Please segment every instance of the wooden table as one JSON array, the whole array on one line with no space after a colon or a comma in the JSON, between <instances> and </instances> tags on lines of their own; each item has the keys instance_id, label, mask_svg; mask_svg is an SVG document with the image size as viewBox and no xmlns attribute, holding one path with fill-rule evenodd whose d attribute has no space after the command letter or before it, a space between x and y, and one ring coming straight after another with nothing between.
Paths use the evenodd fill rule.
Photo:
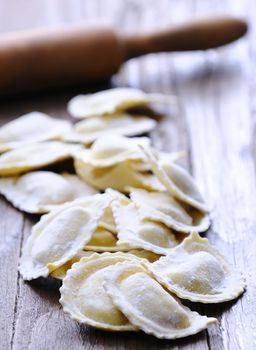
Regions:
<instances>
[{"instance_id":1,"label":"wooden table","mask_svg":"<svg viewBox=\"0 0 256 350\"><path fill-rule=\"evenodd\" d=\"M167 24L207 14L229 14L245 16L251 24L251 30L246 39L226 48L202 53L170 54L152 55L128 62L113 80L113 84L139 87L147 91L171 93L178 95L178 107L176 111L166 111L169 116L162 121L152 135L156 147L166 150L185 150L189 153L187 163L212 209L211 213L212 225L207 236L239 270L243 271L247 281L247 291L239 300L221 305L192 305L200 313L217 317L220 322L198 335L177 341L161 341L143 334L126 334L108 333L80 326L65 316L58 302L58 286L46 282L24 283L16 270L22 247L36 219L17 211L2 198L0 204L1 211L0 232L0 346L1 350L13 349L17 350L80 349L211 349L249 350L256 348L256 197L255 172L256 64L256 30L253 22L256 12L256 2L252 0L243 1L179 0L168 1L132 0L126 1L96 0L39 0L0 0L0 30L4 31L45 25L54 26L82 21L98 20L112 22L119 30L132 32L153 27L163 27ZM71 96L80 91L73 90L3 101L0 105L0 120L1 124L26 112L39 110L54 116L67 118L66 103Z\"/></svg>"}]
</instances>

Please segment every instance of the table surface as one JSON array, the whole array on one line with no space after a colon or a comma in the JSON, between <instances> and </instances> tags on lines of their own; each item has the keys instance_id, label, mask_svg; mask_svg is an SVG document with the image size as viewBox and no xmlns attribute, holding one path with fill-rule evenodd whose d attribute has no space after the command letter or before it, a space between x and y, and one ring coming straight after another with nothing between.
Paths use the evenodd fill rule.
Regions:
<instances>
[{"instance_id":1,"label":"table surface","mask_svg":"<svg viewBox=\"0 0 256 350\"><path fill-rule=\"evenodd\" d=\"M177 111L166 111L169 116L162 121L152 135L155 146L166 151L186 150L188 155L186 164L196 179L206 200L210 203L212 224L207 236L246 277L248 291L240 298L232 302L211 306L194 304L193 308L203 314L217 317L219 322L200 334L183 340L173 341L159 340L141 333L109 333L81 326L64 315L59 303L58 285L48 282L24 283L16 270L22 247L28 236L35 218L24 214L15 209L2 198L0 202L1 219L0 224L0 349L32 350L59 349L141 349L215 349L248 350L256 348L256 245L255 236L256 232L255 139L256 100L255 96L256 78L256 28L253 22L256 11L256 0L215 0L165 0L131 0L127 1L101 0L64 0L0 0L0 30L5 31L42 26L60 26L65 23L89 22L93 21L110 22L118 29L125 32L135 32L155 28L209 14L229 14L245 16L251 24L250 33L245 39L222 49L204 52L151 55L128 62L113 79L112 84L137 87L150 91L176 94L178 98ZM34 110L40 110L53 116L67 118L66 105L69 98L79 91L72 90L3 101L0 105L0 124L25 113Z\"/></svg>"}]
</instances>

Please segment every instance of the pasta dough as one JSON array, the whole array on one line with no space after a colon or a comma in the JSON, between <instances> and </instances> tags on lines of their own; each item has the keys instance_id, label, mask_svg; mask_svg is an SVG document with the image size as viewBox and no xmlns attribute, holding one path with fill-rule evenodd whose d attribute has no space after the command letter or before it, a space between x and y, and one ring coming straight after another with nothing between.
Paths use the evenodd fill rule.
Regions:
<instances>
[{"instance_id":1,"label":"pasta dough","mask_svg":"<svg viewBox=\"0 0 256 350\"><path fill-rule=\"evenodd\" d=\"M49 211L49 206L62 204L66 202L71 201L82 196L88 196L97 193L97 191L82 181L75 175L67 174L69 173L58 174L48 171L35 171L19 176L8 177L0 178L0 193L6 197L13 205L19 209L29 213L44 213Z\"/></svg>"},{"instance_id":2,"label":"pasta dough","mask_svg":"<svg viewBox=\"0 0 256 350\"><path fill-rule=\"evenodd\" d=\"M150 269L158 280L161 283L172 292L184 299L188 299L195 302L210 303L215 303L222 302L234 299L244 291L244 283L240 274L234 271L222 255L216 249L211 246L206 238L202 238L195 232L185 239L181 245L172 250L168 256L162 258L150 266Z\"/></svg>"},{"instance_id":3,"label":"pasta dough","mask_svg":"<svg viewBox=\"0 0 256 350\"><path fill-rule=\"evenodd\" d=\"M165 186L167 191L173 196L177 199L203 212L207 212L208 210L197 187L193 178L181 167L176 164L172 163L167 163L163 161L158 161L152 151L147 147L141 146L146 155L151 166L153 172L157 177L161 183Z\"/></svg>"},{"instance_id":4,"label":"pasta dough","mask_svg":"<svg viewBox=\"0 0 256 350\"><path fill-rule=\"evenodd\" d=\"M152 148L150 139L146 137L133 137L149 132L155 128L156 121L129 109L135 107L150 107L153 102L173 102L172 97L145 93L141 90L129 88L117 88L92 94L76 96L68 103L68 111L75 118L84 119L73 125L68 121L55 119L37 111L24 115L0 128L0 166L0 193L16 207L29 213L50 213L42 216L24 245L19 264L19 271L25 281L48 276L62 280L60 302L65 312L73 319L81 323L105 330L118 331L143 331L159 338L172 339L184 337L198 333L216 320L199 314L182 305L178 298L204 303L218 303L234 299L244 291L245 285L241 275L231 267L222 255L197 233L207 230L210 224L207 206L192 176L176 162L185 152L166 153ZM75 175L65 173L59 174L46 170L34 171L69 158L74 159Z\"/></svg>"},{"instance_id":5,"label":"pasta dough","mask_svg":"<svg viewBox=\"0 0 256 350\"><path fill-rule=\"evenodd\" d=\"M78 252L73 258L68 261L63 265L51 272L50 275L52 277L61 280L63 280L66 275L67 271L71 268L73 264L79 261L84 257L88 257L94 254L94 252L88 251L80 251L82 252Z\"/></svg>"},{"instance_id":6,"label":"pasta dough","mask_svg":"<svg viewBox=\"0 0 256 350\"><path fill-rule=\"evenodd\" d=\"M137 188L130 188L130 197L137 207L139 215L141 220L150 220L160 222L173 229L180 232L188 233L194 230L201 232L207 230L210 225L210 222L208 214L200 212L192 208L181 206L183 205L166 192L149 192L145 190Z\"/></svg>"},{"instance_id":7,"label":"pasta dough","mask_svg":"<svg viewBox=\"0 0 256 350\"><path fill-rule=\"evenodd\" d=\"M106 194L99 194L77 201L64 205L48 214L44 215L38 223L33 227L32 232L27 241L23 249L19 269L21 274L26 281L40 277L47 277L53 271L64 264L75 256L89 241L98 226L100 219L103 215L104 211L112 199L110 195Z\"/></svg>"},{"instance_id":8,"label":"pasta dough","mask_svg":"<svg viewBox=\"0 0 256 350\"><path fill-rule=\"evenodd\" d=\"M61 295L60 303L61 303L65 312L69 314L70 317L82 323L107 330L124 331L137 330L137 327L133 326L119 309L115 307L111 300L103 288L104 277L109 274L109 268L119 262L137 259L133 255L121 253L105 253L100 255L95 253L91 257L82 259L69 270L60 289Z\"/></svg>"},{"instance_id":9,"label":"pasta dough","mask_svg":"<svg viewBox=\"0 0 256 350\"><path fill-rule=\"evenodd\" d=\"M184 157L185 155L186 154L182 151L178 152L168 152L157 151L157 154L159 158L162 161L167 162L165 163L174 162ZM130 166L137 171L142 172L151 172L151 167L146 158L144 161L138 160L129 161ZM164 190L164 185L163 188Z\"/></svg>"},{"instance_id":10,"label":"pasta dough","mask_svg":"<svg viewBox=\"0 0 256 350\"><path fill-rule=\"evenodd\" d=\"M136 206L132 202L127 199L122 199L118 200L113 200L112 206L114 215L117 226L118 238L119 240L117 244L129 245L135 248L142 248L146 250L151 251L157 254L167 254L181 241L181 237L175 234L167 227L157 222L140 220Z\"/></svg>"},{"instance_id":11,"label":"pasta dough","mask_svg":"<svg viewBox=\"0 0 256 350\"><path fill-rule=\"evenodd\" d=\"M58 139L64 134L71 131L71 124L69 121L60 119L53 118L43 113L39 112L31 112L20 117L6 124L0 128L0 152L4 152L21 146L24 143L40 142L42 141Z\"/></svg>"},{"instance_id":12,"label":"pasta dough","mask_svg":"<svg viewBox=\"0 0 256 350\"><path fill-rule=\"evenodd\" d=\"M109 134L96 140L90 149L83 151L77 155L84 163L98 168L103 168L113 166L125 161L132 160L137 160L141 161L146 159L144 155L139 146L141 144L149 144L149 139L145 137L137 138L127 138L119 135Z\"/></svg>"},{"instance_id":13,"label":"pasta dough","mask_svg":"<svg viewBox=\"0 0 256 350\"><path fill-rule=\"evenodd\" d=\"M68 113L75 118L85 118L112 114L123 111L129 108L137 106L141 106L149 104L150 100L149 96L142 91L137 89L129 88L115 88L107 90L98 92L92 94L84 95L80 95L76 96L69 101L68 106Z\"/></svg>"},{"instance_id":14,"label":"pasta dough","mask_svg":"<svg viewBox=\"0 0 256 350\"><path fill-rule=\"evenodd\" d=\"M62 138L63 140L69 142L77 142L82 143L88 145L96 140L101 137L108 134L108 133L117 135L134 136L139 135L150 132L154 129L156 125L156 121L150 118L143 116L134 116L123 113L118 114L105 117L97 117L84 120L79 122L74 126L74 130L66 134Z\"/></svg>"},{"instance_id":15,"label":"pasta dough","mask_svg":"<svg viewBox=\"0 0 256 350\"><path fill-rule=\"evenodd\" d=\"M113 233L117 233L116 226L112 211L112 207L110 206L108 207L107 207L102 218L101 219L99 225L100 227L105 229Z\"/></svg>"},{"instance_id":16,"label":"pasta dough","mask_svg":"<svg viewBox=\"0 0 256 350\"><path fill-rule=\"evenodd\" d=\"M206 328L210 324L216 322L216 319L202 316L179 303L176 299L163 289L161 285L151 277L148 271L141 263L128 261L119 264L111 268L109 272L105 277L105 282L104 286L114 305L121 310L130 322L148 334L152 334L159 338L173 339L195 334Z\"/></svg>"},{"instance_id":17,"label":"pasta dough","mask_svg":"<svg viewBox=\"0 0 256 350\"><path fill-rule=\"evenodd\" d=\"M110 167L106 168L96 168L87 164L83 162L83 160L76 156L75 161L75 165L76 173L85 181L96 188L100 190L104 190L110 187L119 191L124 192L128 192L128 187L139 187L144 188L150 190L158 190L160 191L164 189L162 185L155 176L149 173L140 172L133 169L129 162L123 162L115 166Z\"/></svg>"},{"instance_id":18,"label":"pasta dough","mask_svg":"<svg viewBox=\"0 0 256 350\"><path fill-rule=\"evenodd\" d=\"M147 106L151 103L157 102L164 103L173 104L177 102L174 96L155 93L147 94L140 90L132 88L123 87L121 88L114 88L86 95L80 95L76 96L69 101L68 106L68 112L75 118L85 118L99 116L104 115L102 116L110 115L115 113L122 112L130 108L134 107Z\"/></svg>"},{"instance_id":19,"label":"pasta dough","mask_svg":"<svg viewBox=\"0 0 256 350\"><path fill-rule=\"evenodd\" d=\"M0 156L0 176L2 175L7 176L19 174L31 170L41 168L48 165L70 158L73 154L76 151L81 148L79 146L69 145L60 142L54 141L47 141L49 142L36 143L25 145L20 148L9 151Z\"/></svg>"},{"instance_id":20,"label":"pasta dough","mask_svg":"<svg viewBox=\"0 0 256 350\"><path fill-rule=\"evenodd\" d=\"M101 227L99 227L94 233L91 239L86 245L84 248L86 250L90 250L100 252L108 252L123 251L127 251L131 249L130 245L128 243L126 244L120 244L116 245L118 240L116 235Z\"/></svg>"},{"instance_id":21,"label":"pasta dough","mask_svg":"<svg viewBox=\"0 0 256 350\"><path fill-rule=\"evenodd\" d=\"M160 255L157 254L150 251L145 250L133 249L129 251L129 253L134 255L140 258L143 258L147 260L151 263L155 262L156 261L160 258Z\"/></svg>"}]
</instances>

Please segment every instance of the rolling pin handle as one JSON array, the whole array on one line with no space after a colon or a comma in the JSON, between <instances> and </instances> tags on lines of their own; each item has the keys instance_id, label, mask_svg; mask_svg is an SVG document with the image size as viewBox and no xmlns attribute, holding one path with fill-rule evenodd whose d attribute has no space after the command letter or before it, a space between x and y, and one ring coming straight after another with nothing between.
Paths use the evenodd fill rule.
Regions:
<instances>
[{"instance_id":1,"label":"rolling pin handle","mask_svg":"<svg viewBox=\"0 0 256 350\"><path fill-rule=\"evenodd\" d=\"M219 47L238 39L246 33L248 28L247 23L241 19L230 17L224 17L222 18L210 18L179 25L162 31L138 35L124 36L123 39L126 50L126 57L127 59L140 56L149 53L200 50L204 50Z\"/></svg>"}]
</instances>

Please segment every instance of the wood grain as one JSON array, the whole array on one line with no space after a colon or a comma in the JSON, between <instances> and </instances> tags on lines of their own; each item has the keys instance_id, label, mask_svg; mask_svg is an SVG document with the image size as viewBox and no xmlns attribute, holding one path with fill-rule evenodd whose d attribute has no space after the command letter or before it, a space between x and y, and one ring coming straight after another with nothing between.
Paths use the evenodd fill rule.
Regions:
<instances>
[{"instance_id":1,"label":"wood grain","mask_svg":"<svg viewBox=\"0 0 256 350\"><path fill-rule=\"evenodd\" d=\"M247 283L247 291L239 300L221 305L210 306L192 305L200 313L218 317L219 323L198 335L177 341L161 341L143 334L123 333L108 333L81 326L64 315L58 301L58 284L52 280L40 280L33 283L24 283L17 273L17 267L22 245L28 236L35 217L24 215L12 208L3 198L0 203L1 216L0 229L0 349L30 350L67 349L149 349L250 350L256 347L256 267L255 212L256 206L255 167L255 116L256 100L255 96L256 78L256 31L253 17L256 12L255 0L238 1L184 0L169 1L133 0L123 2L116 0L73 0L14 0L6 1L0 0L0 30L5 31L46 25L52 27L67 23L90 22L97 19L103 22L110 22L121 31L130 33L154 27L161 28L167 24L206 14L221 13L246 16L251 25L251 32L247 39L225 49L204 53L168 54L152 55L129 61L113 79L112 84L139 87L144 90L178 94L178 106L176 110L165 108L165 117L152 134L153 143L159 148L166 150L187 150L188 157L184 165L189 167L212 208L212 227L206 235L239 270L243 270ZM39 110L58 117L67 118L66 105L69 98L79 91L67 91L57 93L2 101L0 107L0 124L31 110Z\"/></svg>"}]
</instances>

